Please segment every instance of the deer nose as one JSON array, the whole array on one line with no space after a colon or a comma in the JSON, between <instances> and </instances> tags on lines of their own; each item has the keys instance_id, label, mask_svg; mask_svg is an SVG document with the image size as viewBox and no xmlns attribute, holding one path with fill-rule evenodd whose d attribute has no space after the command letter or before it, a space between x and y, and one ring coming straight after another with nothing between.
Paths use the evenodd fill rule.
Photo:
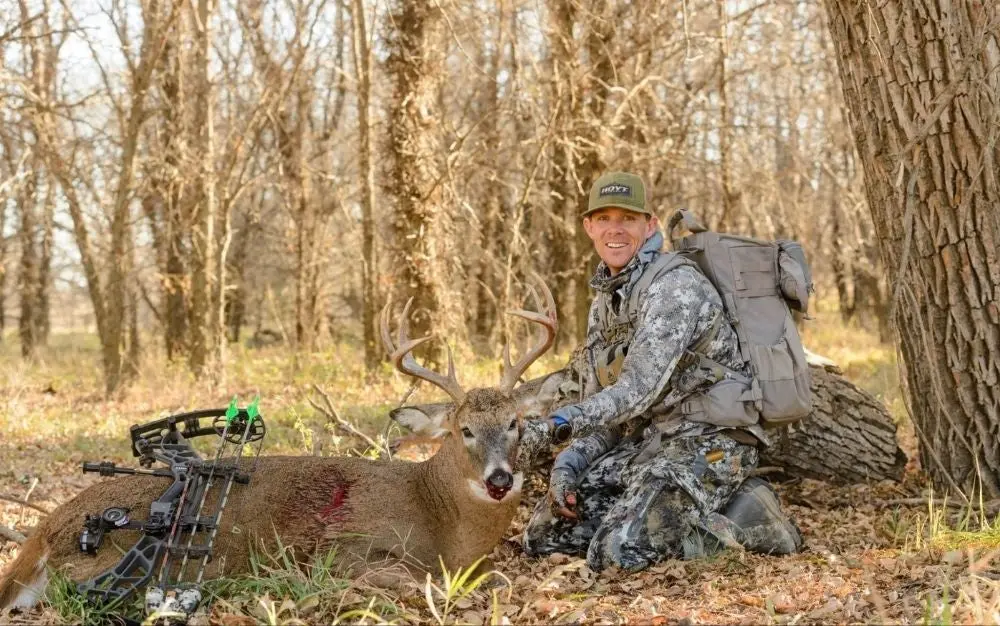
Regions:
<instances>
[{"instance_id":1,"label":"deer nose","mask_svg":"<svg viewBox=\"0 0 1000 626\"><path fill-rule=\"evenodd\" d=\"M494 487L500 489L505 489L510 487L513 482L513 475L509 472L498 468L491 473L488 479L489 484Z\"/></svg>"}]
</instances>

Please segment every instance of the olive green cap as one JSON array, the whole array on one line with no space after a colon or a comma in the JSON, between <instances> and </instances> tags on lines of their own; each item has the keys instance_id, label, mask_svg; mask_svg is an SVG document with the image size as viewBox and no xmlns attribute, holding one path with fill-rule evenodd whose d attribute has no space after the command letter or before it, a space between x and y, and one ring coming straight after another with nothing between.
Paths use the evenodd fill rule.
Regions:
<instances>
[{"instance_id":1,"label":"olive green cap","mask_svg":"<svg viewBox=\"0 0 1000 626\"><path fill-rule=\"evenodd\" d=\"M616 207L648 215L653 215L646 207L646 198L644 182L638 175L622 172L610 172L599 177L590 190L588 207L582 216L587 216L592 212L605 207Z\"/></svg>"}]
</instances>

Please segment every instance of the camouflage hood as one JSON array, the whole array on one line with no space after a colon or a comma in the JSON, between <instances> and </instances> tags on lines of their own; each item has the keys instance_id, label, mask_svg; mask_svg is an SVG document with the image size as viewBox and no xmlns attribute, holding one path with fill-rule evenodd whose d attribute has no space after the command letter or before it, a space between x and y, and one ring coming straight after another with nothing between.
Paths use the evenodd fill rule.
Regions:
<instances>
[{"instance_id":1,"label":"camouflage hood","mask_svg":"<svg viewBox=\"0 0 1000 626\"><path fill-rule=\"evenodd\" d=\"M641 276L646 265L654 260L661 251L664 243L664 238L661 232L657 230L644 244L623 270L613 277L608 267L602 260L590 282L590 286L599 292L614 293L627 284L626 294L630 292Z\"/></svg>"}]
</instances>

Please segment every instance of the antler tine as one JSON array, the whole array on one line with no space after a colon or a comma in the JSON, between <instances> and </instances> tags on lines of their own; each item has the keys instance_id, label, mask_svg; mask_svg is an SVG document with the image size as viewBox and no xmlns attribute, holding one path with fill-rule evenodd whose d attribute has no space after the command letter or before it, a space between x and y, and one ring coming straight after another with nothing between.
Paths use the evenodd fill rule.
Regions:
<instances>
[{"instance_id":1,"label":"antler tine","mask_svg":"<svg viewBox=\"0 0 1000 626\"><path fill-rule=\"evenodd\" d=\"M387 303L383 308L379 315L380 327L380 331L382 342L387 354L391 355L395 351L388 323L391 303Z\"/></svg>"},{"instance_id":2,"label":"antler tine","mask_svg":"<svg viewBox=\"0 0 1000 626\"><path fill-rule=\"evenodd\" d=\"M458 405L465 399L465 392L456 378L452 351L448 346L448 375L444 376L420 365L412 355L414 349L432 339L431 335L413 340L408 338L408 315L413 298L410 298L405 306L397 337L398 341L394 344L388 324L389 304L383 309L380 322L380 326L383 342L396 368L403 373L431 383L448 393Z\"/></svg>"},{"instance_id":3,"label":"antler tine","mask_svg":"<svg viewBox=\"0 0 1000 626\"><path fill-rule=\"evenodd\" d=\"M511 365L509 344L504 346L504 369L500 387L508 391L513 389L522 375L532 363L551 347L554 342L558 327L555 304L552 294L545 283L538 274L533 272L531 277L538 282L545 299L546 309L544 313L522 310L506 311L510 314L538 324L544 332L544 336L540 338L540 343L523 355L516 364ZM529 290L538 304L538 295L529 285Z\"/></svg>"}]
</instances>

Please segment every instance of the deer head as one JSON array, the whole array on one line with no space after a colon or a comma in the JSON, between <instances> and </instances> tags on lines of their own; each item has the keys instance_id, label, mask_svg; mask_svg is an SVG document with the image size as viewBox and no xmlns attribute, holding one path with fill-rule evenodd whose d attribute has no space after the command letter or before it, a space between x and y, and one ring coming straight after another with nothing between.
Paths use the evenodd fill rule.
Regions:
<instances>
[{"instance_id":1,"label":"deer head","mask_svg":"<svg viewBox=\"0 0 1000 626\"><path fill-rule=\"evenodd\" d=\"M397 340L393 342L388 323L390 305L384 307L381 317L381 335L390 357L399 371L431 383L448 393L454 402L450 410L426 412L417 407L401 407L390 414L393 419L416 434L443 439L441 454L445 452L468 483L469 488L482 500L503 501L509 492L519 490L522 477L514 471L520 428L520 403L512 391L527 368L553 345L558 326L552 294L541 280L537 278L545 301L545 312L519 310L507 312L537 324L540 330L535 345L513 365L510 360L509 344L504 350L504 367L500 385L493 388L477 388L466 392L456 379L452 352L448 348L448 372L446 376L429 370L418 364L412 354L413 349L429 340L430 336L412 340L407 337L407 320L412 299L404 307ZM531 289L535 302L539 305L537 292Z\"/></svg>"}]
</instances>

